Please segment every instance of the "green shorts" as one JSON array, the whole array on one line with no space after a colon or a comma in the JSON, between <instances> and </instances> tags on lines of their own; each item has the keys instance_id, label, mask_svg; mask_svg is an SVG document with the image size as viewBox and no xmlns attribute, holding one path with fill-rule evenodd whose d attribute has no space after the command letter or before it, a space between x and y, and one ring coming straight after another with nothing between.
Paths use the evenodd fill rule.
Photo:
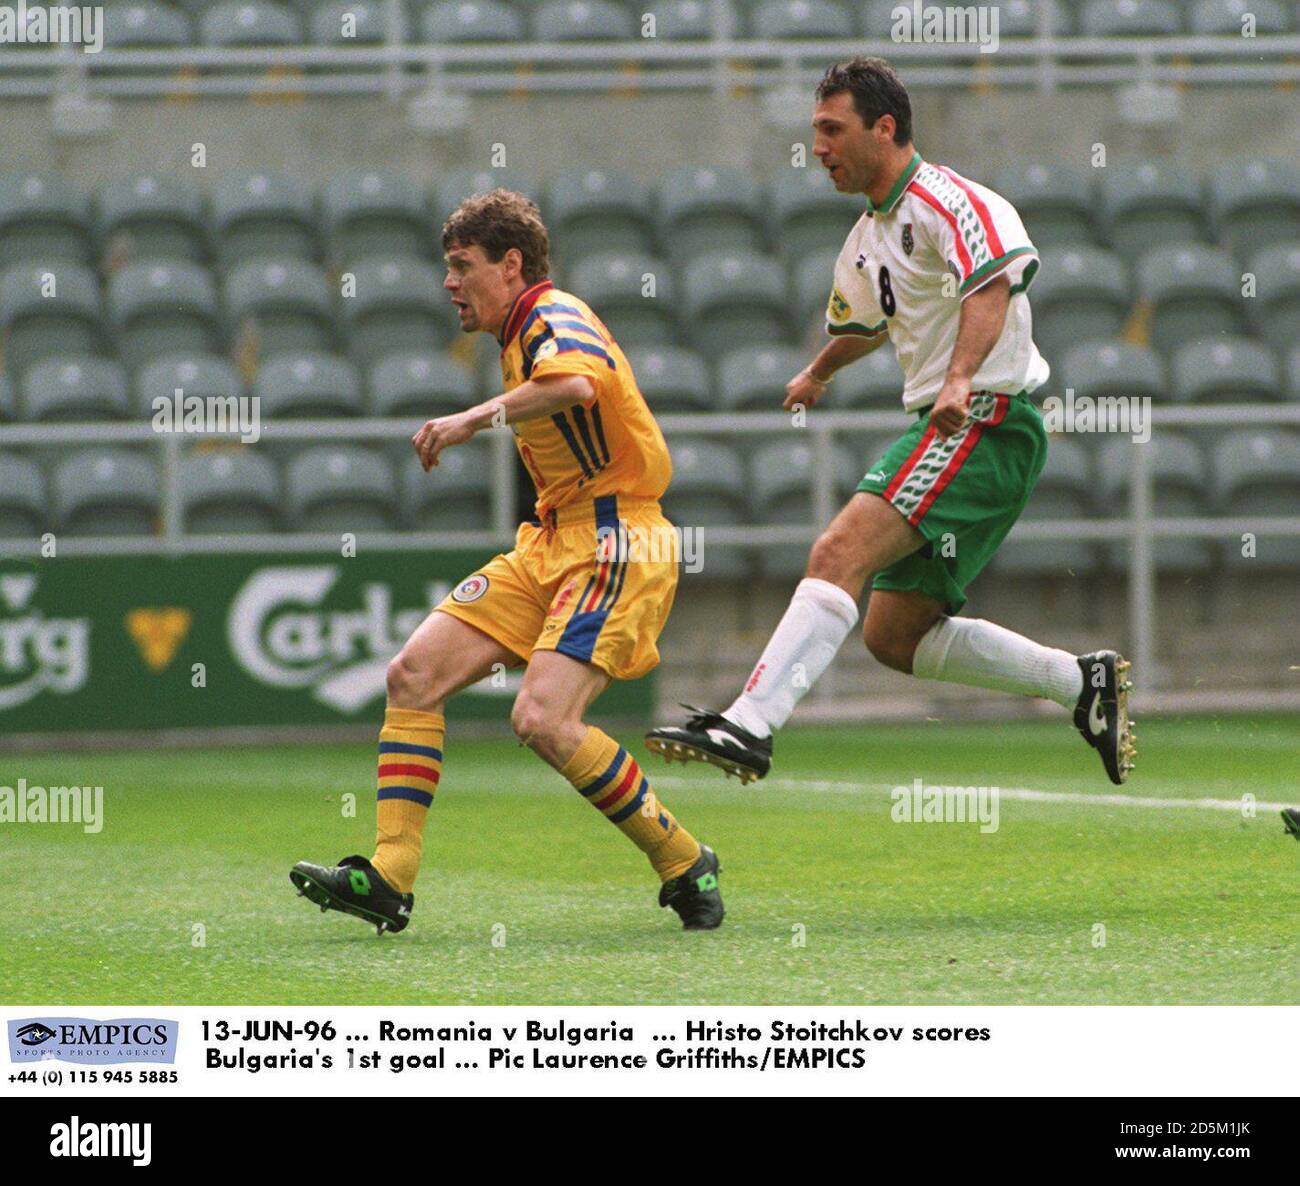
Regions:
<instances>
[{"instance_id":1,"label":"green shorts","mask_svg":"<svg viewBox=\"0 0 1300 1186\"><path fill-rule=\"evenodd\" d=\"M972 395L970 415L963 429L944 441L929 426L929 409L922 413L913 427L890 447L859 483L857 490L885 497L927 540L922 548L874 575L873 589L921 592L945 604L949 613L958 613L966 602L965 588L982 571L1023 510L1046 460L1047 436L1042 417L1028 396L979 392Z\"/></svg>"}]
</instances>

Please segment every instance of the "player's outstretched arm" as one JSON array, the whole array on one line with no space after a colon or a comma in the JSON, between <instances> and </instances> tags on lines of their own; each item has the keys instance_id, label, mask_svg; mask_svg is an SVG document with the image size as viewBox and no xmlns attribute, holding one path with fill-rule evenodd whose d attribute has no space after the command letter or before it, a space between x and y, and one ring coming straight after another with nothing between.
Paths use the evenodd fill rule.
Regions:
<instances>
[{"instance_id":1,"label":"player's outstretched arm","mask_svg":"<svg viewBox=\"0 0 1300 1186\"><path fill-rule=\"evenodd\" d=\"M443 449L468 442L478 431L553 413L576 402L590 400L596 392L592 383L586 376L574 374L554 374L526 381L510 391L459 413L427 421L411 439L425 473L438 463L438 455Z\"/></svg>"},{"instance_id":2,"label":"player's outstretched arm","mask_svg":"<svg viewBox=\"0 0 1300 1186\"><path fill-rule=\"evenodd\" d=\"M887 340L887 332L871 336L853 334L837 335L827 342L815 359L786 385L786 396L782 407L790 411L797 405L814 406L821 397L836 371L874 351Z\"/></svg>"}]
</instances>

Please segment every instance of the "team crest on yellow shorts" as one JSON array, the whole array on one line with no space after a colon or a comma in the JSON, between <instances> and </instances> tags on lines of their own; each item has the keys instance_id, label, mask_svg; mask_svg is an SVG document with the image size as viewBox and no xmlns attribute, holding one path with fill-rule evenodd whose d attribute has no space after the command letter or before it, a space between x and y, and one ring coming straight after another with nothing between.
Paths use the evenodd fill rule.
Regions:
<instances>
[{"instance_id":1,"label":"team crest on yellow shorts","mask_svg":"<svg viewBox=\"0 0 1300 1186\"><path fill-rule=\"evenodd\" d=\"M453 591L451 595L453 600L459 603L467 603L476 601L488 591L489 581L487 577L481 574L475 574L465 579Z\"/></svg>"}]
</instances>

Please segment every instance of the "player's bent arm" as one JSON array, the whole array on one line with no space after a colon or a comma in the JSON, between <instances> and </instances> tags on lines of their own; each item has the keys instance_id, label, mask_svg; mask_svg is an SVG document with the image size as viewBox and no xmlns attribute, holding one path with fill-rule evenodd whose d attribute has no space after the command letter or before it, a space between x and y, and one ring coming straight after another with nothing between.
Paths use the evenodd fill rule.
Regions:
<instances>
[{"instance_id":1,"label":"player's bent arm","mask_svg":"<svg viewBox=\"0 0 1300 1186\"><path fill-rule=\"evenodd\" d=\"M547 415L578 402L587 402L595 396L595 386L587 376L575 374L555 374L528 380L508 392L462 412L428 421L411 440L426 472L438 463L438 454L445 448L465 443L481 430Z\"/></svg>"},{"instance_id":2,"label":"player's bent arm","mask_svg":"<svg viewBox=\"0 0 1300 1186\"><path fill-rule=\"evenodd\" d=\"M834 374L840 369L872 352L887 340L888 334L883 331L875 335L844 334L832 337L809 365L787 384L784 408L788 411L797 404L813 406L821 396Z\"/></svg>"},{"instance_id":3,"label":"player's bent arm","mask_svg":"<svg viewBox=\"0 0 1300 1186\"><path fill-rule=\"evenodd\" d=\"M946 438L960 429L966 417L973 378L997 342L1002 332L1010 299L1010 280L1004 275L999 275L965 297L962 302L956 339L943 386L931 410L930 422L940 436Z\"/></svg>"}]
</instances>

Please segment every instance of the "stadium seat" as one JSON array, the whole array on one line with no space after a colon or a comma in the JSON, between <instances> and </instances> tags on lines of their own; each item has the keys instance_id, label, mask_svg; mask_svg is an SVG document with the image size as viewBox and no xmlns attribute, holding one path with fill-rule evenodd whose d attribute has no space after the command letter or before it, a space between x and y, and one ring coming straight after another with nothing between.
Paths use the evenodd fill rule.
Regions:
<instances>
[{"instance_id":1,"label":"stadium seat","mask_svg":"<svg viewBox=\"0 0 1300 1186\"><path fill-rule=\"evenodd\" d=\"M27 367L48 357L65 357L71 354L100 354L104 352L103 313L98 283L92 271L70 261L47 266L17 266L0 274L0 339L3 343L4 367L12 376L21 376Z\"/></svg>"},{"instance_id":2,"label":"stadium seat","mask_svg":"<svg viewBox=\"0 0 1300 1186\"><path fill-rule=\"evenodd\" d=\"M94 448L80 451L58 462L53 469L51 484L52 504L61 530L71 536L121 536L154 534L158 518L158 478L153 460L142 454L123 449Z\"/></svg>"},{"instance_id":3,"label":"stadium seat","mask_svg":"<svg viewBox=\"0 0 1300 1186\"><path fill-rule=\"evenodd\" d=\"M440 239L442 225L446 219L465 198L501 187L519 193L539 202L541 188L535 178L518 170L503 167L499 168L453 170L446 174L435 190L435 236Z\"/></svg>"},{"instance_id":4,"label":"stadium seat","mask_svg":"<svg viewBox=\"0 0 1300 1186\"><path fill-rule=\"evenodd\" d=\"M1052 435L1044 467L1021 517L1025 521L1060 520L1092 517L1094 482L1088 450L1076 440L1059 435ZM1065 538L1043 540L1006 540L994 558L997 572L1018 576L1027 575L1060 577L1095 572L1099 567L1099 553L1094 543Z\"/></svg>"},{"instance_id":5,"label":"stadium seat","mask_svg":"<svg viewBox=\"0 0 1300 1186\"><path fill-rule=\"evenodd\" d=\"M221 341L221 327L216 290L207 268L178 260L135 263L119 270L108 283L108 307L121 358L133 370L166 354L211 352L217 349Z\"/></svg>"},{"instance_id":6,"label":"stadium seat","mask_svg":"<svg viewBox=\"0 0 1300 1186\"><path fill-rule=\"evenodd\" d=\"M463 410L475 403L475 387L472 373L449 354L436 351L398 353L384 357L374 365L370 373L371 412L380 417L415 417L423 420Z\"/></svg>"},{"instance_id":7,"label":"stadium seat","mask_svg":"<svg viewBox=\"0 0 1300 1186\"><path fill-rule=\"evenodd\" d=\"M692 259L685 269L682 287L682 310L694 345L714 356L742 346L781 344L791 336L789 302L784 270L772 257L739 251L711 251Z\"/></svg>"},{"instance_id":8,"label":"stadium seat","mask_svg":"<svg viewBox=\"0 0 1300 1186\"><path fill-rule=\"evenodd\" d=\"M244 395L242 383L234 367L228 360L213 355L200 353L179 355L174 354L159 358L142 368L137 376L135 405L138 414L148 417L153 415L156 399L173 401L178 390L186 397L230 401Z\"/></svg>"},{"instance_id":9,"label":"stadium seat","mask_svg":"<svg viewBox=\"0 0 1300 1186\"><path fill-rule=\"evenodd\" d=\"M747 580L754 570L753 553L737 547L711 544L708 529L719 527L737 528L749 523L749 510L746 501L747 482L741 457L736 448L725 440L697 437L671 437L668 442L673 465L673 479L663 499L664 513L677 528L695 532L702 566L695 576L707 580Z\"/></svg>"},{"instance_id":10,"label":"stadium seat","mask_svg":"<svg viewBox=\"0 0 1300 1186\"><path fill-rule=\"evenodd\" d=\"M1219 513L1244 518L1268 516L1294 519L1300 500L1300 433L1290 429L1270 428L1235 432L1222 439L1214 451L1214 490ZM1300 536L1283 537L1259 534L1255 541L1255 557L1243 555L1243 541L1234 534L1223 550L1223 557L1229 567L1247 571L1300 566Z\"/></svg>"},{"instance_id":11,"label":"stadium seat","mask_svg":"<svg viewBox=\"0 0 1300 1186\"><path fill-rule=\"evenodd\" d=\"M39 174L0 174L0 271L25 263L51 265L64 262L82 264L91 260L90 232L86 199L59 178Z\"/></svg>"},{"instance_id":12,"label":"stadium seat","mask_svg":"<svg viewBox=\"0 0 1300 1186\"><path fill-rule=\"evenodd\" d=\"M236 0L230 3L220 3L204 10L200 18L200 42L205 45L225 48L286 46L302 44L304 40L301 20L297 12L288 6L263 0Z\"/></svg>"},{"instance_id":13,"label":"stadium seat","mask_svg":"<svg viewBox=\"0 0 1300 1186\"><path fill-rule=\"evenodd\" d=\"M675 344L678 336L678 319L672 271L666 260L647 255L628 253L604 253L575 262L564 285L591 306L624 350L641 346L667 346Z\"/></svg>"},{"instance_id":14,"label":"stadium seat","mask_svg":"<svg viewBox=\"0 0 1300 1186\"><path fill-rule=\"evenodd\" d=\"M342 48L365 45L382 45L388 41L390 13L396 17L398 34L403 41L407 40L407 24L405 11L399 6L393 6L385 0L332 0L328 3L310 6L306 12L312 43Z\"/></svg>"},{"instance_id":15,"label":"stadium seat","mask_svg":"<svg viewBox=\"0 0 1300 1186\"><path fill-rule=\"evenodd\" d=\"M1102 173L1101 195L1110 244L1122 257L1132 258L1158 246L1193 242L1206 238L1207 229L1200 184L1188 171L1174 165L1143 161L1139 163L1113 161Z\"/></svg>"},{"instance_id":16,"label":"stadium seat","mask_svg":"<svg viewBox=\"0 0 1300 1186\"><path fill-rule=\"evenodd\" d=\"M28 457L0 453L0 539L14 539L35 536L52 527L45 480L39 465Z\"/></svg>"},{"instance_id":17,"label":"stadium seat","mask_svg":"<svg viewBox=\"0 0 1300 1186\"><path fill-rule=\"evenodd\" d=\"M1208 461L1193 439L1178 433L1162 430L1140 445L1127 437L1110 438L1103 444L1098 459L1098 494L1111 519L1127 517L1135 453L1143 449L1153 481L1152 514L1162 518L1202 517L1210 513L1208 498L1211 487ZM1157 569L1185 573L1204 573L1214 564L1215 550L1208 541L1189 538L1156 539L1154 546ZM1127 570L1132 562L1130 542L1109 542L1102 546L1109 565L1116 570Z\"/></svg>"},{"instance_id":18,"label":"stadium seat","mask_svg":"<svg viewBox=\"0 0 1300 1186\"><path fill-rule=\"evenodd\" d=\"M1038 35L1039 25L1039 9L1046 4L1050 5L1053 0L1002 0L994 6L998 11L999 29L999 37L1032 37ZM1059 19L1054 26L1054 31L1058 36L1068 30Z\"/></svg>"},{"instance_id":19,"label":"stadium seat","mask_svg":"<svg viewBox=\"0 0 1300 1186\"><path fill-rule=\"evenodd\" d=\"M1032 291L1033 338L1050 362L1058 358L1076 342L1117 337L1121 333L1133 302L1133 291L1123 262L1116 254L1086 245L1074 245L1043 253L1043 262Z\"/></svg>"},{"instance_id":20,"label":"stadium seat","mask_svg":"<svg viewBox=\"0 0 1300 1186\"><path fill-rule=\"evenodd\" d=\"M1194 34L1221 34L1243 36L1243 17L1249 14L1256 35L1282 34L1290 31L1285 9L1280 0L1196 0L1191 12L1190 27Z\"/></svg>"},{"instance_id":21,"label":"stadium seat","mask_svg":"<svg viewBox=\"0 0 1300 1186\"><path fill-rule=\"evenodd\" d=\"M187 15L168 4L141 0L138 2L108 4L104 6L103 21L103 41L105 48L118 49L182 48L191 45L194 39L194 29Z\"/></svg>"},{"instance_id":22,"label":"stadium seat","mask_svg":"<svg viewBox=\"0 0 1300 1186\"><path fill-rule=\"evenodd\" d=\"M187 533L209 535L271 533L279 529L282 498L278 473L273 462L246 447L224 447L193 450L183 458L178 476L183 528Z\"/></svg>"},{"instance_id":23,"label":"stadium seat","mask_svg":"<svg viewBox=\"0 0 1300 1186\"><path fill-rule=\"evenodd\" d=\"M837 373L822 405L831 410L846 410L859 407L886 408L899 408L905 381L892 343L886 342L861 359L851 364Z\"/></svg>"},{"instance_id":24,"label":"stadium seat","mask_svg":"<svg viewBox=\"0 0 1300 1186\"><path fill-rule=\"evenodd\" d=\"M830 248L838 249L861 214L860 201L838 193L821 163L811 158L805 167L783 169L769 187L770 231L772 240L785 260L797 267L813 256L823 254ZM829 271L823 275L822 305L830 292L831 275Z\"/></svg>"},{"instance_id":25,"label":"stadium seat","mask_svg":"<svg viewBox=\"0 0 1300 1186\"><path fill-rule=\"evenodd\" d=\"M387 459L378 451L357 446L320 446L308 448L294 456L287 466L285 494L290 515L288 527L297 532L353 533L363 531L391 531L398 527L398 506L393 472Z\"/></svg>"},{"instance_id":26,"label":"stadium seat","mask_svg":"<svg viewBox=\"0 0 1300 1186\"><path fill-rule=\"evenodd\" d=\"M762 211L759 187L752 178L734 169L702 166L686 166L669 172L660 185L658 195L661 239L675 261L693 260L705 251L761 251L763 247Z\"/></svg>"},{"instance_id":27,"label":"stadium seat","mask_svg":"<svg viewBox=\"0 0 1300 1186\"><path fill-rule=\"evenodd\" d=\"M1139 293L1151 306L1150 338L1153 345L1165 355L1186 341L1202 337L1240 333L1244 326L1240 273L1227 252L1197 244L1159 246L1141 257L1137 268Z\"/></svg>"},{"instance_id":28,"label":"stadium seat","mask_svg":"<svg viewBox=\"0 0 1300 1186\"><path fill-rule=\"evenodd\" d=\"M1183 31L1183 24L1178 5L1170 0L1085 0L1079 15L1079 34L1090 37L1131 37L1177 35Z\"/></svg>"},{"instance_id":29,"label":"stadium seat","mask_svg":"<svg viewBox=\"0 0 1300 1186\"><path fill-rule=\"evenodd\" d=\"M445 451L439 456L439 464L426 474L412 455L400 469L403 516L409 529L420 531L489 531L492 525L491 461L486 443L473 442L468 445Z\"/></svg>"},{"instance_id":30,"label":"stadium seat","mask_svg":"<svg viewBox=\"0 0 1300 1186\"><path fill-rule=\"evenodd\" d=\"M265 419L346 416L361 415L363 408L361 381L350 360L326 353L305 352L278 355L266 361L259 369L252 385L252 393L259 401L260 415Z\"/></svg>"},{"instance_id":31,"label":"stadium seat","mask_svg":"<svg viewBox=\"0 0 1300 1186\"><path fill-rule=\"evenodd\" d=\"M1164 362L1150 348L1119 341L1095 341L1083 343L1067 352L1049 382L1048 391L1060 394L1071 387L1077 396L1086 396L1095 399L1107 397L1149 397L1157 401L1164 401L1167 389Z\"/></svg>"},{"instance_id":32,"label":"stadium seat","mask_svg":"<svg viewBox=\"0 0 1300 1186\"><path fill-rule=\"evenodd\" d=\"M403 174L381 170L347 172L330 178L324 186L321 205L329 238L329 256L340 266L349 267L369 258L406 256L427 260L431 249L431 224L424 196L418 186Z\"/></svg>"},{"instance_id":33,"label":"stadium seat","mask_svg":"<svg viewBox=\"0 0 1300 1186\"><path fill-rule=\"evenodd\" d=\"M0 422L14 422L19 418L16 397L12 382L7 374L0 373Z\"/></svg>"},{"instance_id":34,"label":"stadium seat","mask_svg":"<svg viewBox=\"0 0 1300 1186\"><path fill-rule=\"evenodd\" d=\"M1253 256L1248 269L1256 278L1256 298L1246 303L1251 307L1258 332L1276 349L1286 349L1295 342L1300 321L1300 239L1291 243L1264 250Z\"/></svg>"},{"instance_id":35,"label":"stadium seat","mask_svg":"<svg viewBox=\"0 0 1300 1186\"><path fill-rule=\"evenodd\" d=\"M602 169L566 170L553 178L547 186L546 219L554 237L554 252L566 259L579 260L593 254L608 252L647 252L653 247L653 225L648 196L643 185L627 173Z\"/></svg>"},{"instance_id":36,"label":"stadium seat","mask_svg":"<svg viewBox=\"0 0 1300 1186\"><path fill-rule=\"evenodd\" d=\"M539 42L598 41L630 41L635 36L637 27L628 9L610 0L544 0L533 8L531 26L534 39Z\"/></svg>"},{"instance_id":37,"label":"stadium seat","mask_svg":"<svg viewBox=\"0 0 1300 1186\"><path fill-rule=\"evenodd\" d=\"M1040 248L1091 244L1097 239L1096 210L1090 178L1081 171L1052 163L1039 162L1005 168L998 176L993 188L1013 204L1021 215L1032 241Z\"/></svg>"},{"instance_id":38,"label":"stadium seat","mask_svg":"<svg viewBox=\"0 0 1300 1186\"><path fill-rule=\"evenodd\" d=\"M233 270L227 278L225 289L226 312L234 335L251 342L259 360L289 351L328 351L334 348L335 334L332 293L324 275L316 266L300 260L286 258L264 262L250 261Z\"/></svg>"},{"instance_id":39,"label":"stadium seat","mask_svg":"<svg viewBox=\"0 0 1300 1186\"><path fill-rule=\"evenodd\" d=\"M227 270L246 262L259 262L272 258L295 258L310 260L318 258L315 214L311 195L303 185L277 174L264 172L224 175L213 188L211 199L211 216L219 261Z\"/></svg>"},{"instance_id":40,"label":"stadium seat","mask_svg":"<svg viewBox=\"0 0 1300 1186\"><path fill-rule=\"evenodd\" d=\"M197 190L163 176L143 174L110 182L100 192L98 202L98 228L104 248L103 257L110 270L141 261L178 260L201 264L208 254L201 196Z\"/></svg>"},{"instance_id":41,"label":"stadium seat","mask_svg":"<svg viewBox=\"0 0 1300 1186\"><path fill-rule=\"evenodd\" d=\"M848 39L856 36L855 22L850 8L839 0L762 0L749 12L751 33L757 38L767 40L792 39Z\"/></svg>"},{"instance_id":42,"label":"stadium seat","mask_svg":"<svg viewBox=\"0 0 1300 1186\"><path fill-rule=\"evenodd\" d=\"M698 41L713 37L713 13L719 8L724 31L736 32L739 28L738 14L729 0L655 0L644 5L644 12L654 18L655 39L666 41Z\"/></svg>"},{"instance_id":43,"label":"stadium seat","mask_svg":"<svg viewBox=\"0 0 1300 1186\"><path fill-rule=\"evenodd\" d=\"M793 291L799 326L807 326L809 330L815 329L819 333L825 333L827 309L839 247L823 245L821 249L796 262L793 269Z\"/></svg>"},{"instance_id":44,"label":"stadium seat","mask_svg":"<svg viewBox=\"0 0 1300 1186\"><path fill-rule=\"evenodd\" d=\"M1300 401L1300 346L1296 346L1290 353L1287 360L1285 396L1290 401Z\"/></svg>"},{"instance_id":45,"label":"stadium seat","mask_svg":"<svg viewBox=\"0 0 1300 1186\"><path fill-rule=\"evenodd\" d=\"M814 523L814 480L817 454L804 432L795 443L783 435L758 448L750 460L749 470L752 493L751 509L754 523L766 525L805 525L808 530L807 542L762 549L761 570L767 579L795 580L806 572L809 548L824 523ZM836 510L861 479L863 469L860 461L844 446L835 443L832 447L832 498Z\"/></svg>"},{"instance_id":46,"label":"stadium seat","mask_svg":"<svg viewBox=\"0 0 1300 1186\"><path fill-rule=\"evenodd\" d=\"M350 351L365 365L398 351L435 350L450 340L455 331L454 310L432 265L414 258L370 258L350 270L355 278L355 294L343 298L340 303L343 324L347 330Z\"/></svg>"},{"instance_id":47,"label":"stadium seat","mask_svg":"<svg viewBox=\"0 0 1300 1186\"><path fill-rule=\"evenodd\" d=\"M1172 360L1172 396L1181 402L1214 404L1272 402L1283 397L1283 381L1277 358L1267 346L1254 339L1232 337L1207 339L1190 342L1176 351Z\"/></svg>"},{"instance_id":48,"label":"stadium seat","mask_svg":"<svg viewBox=\"0 0 1300 1186\"><path fill-rule=\"evenodd\" d=\"M118 362L94 356L78 357L62 356L48 359L31 367L24 376L22 400L24 419L31 421L87 421L128 418L132 412L126 375Z\"/></svg>"},{"instance_id":49,"label":"stadium seat","mask_svg":"<svg viewBox=\"0 0 1300 1186\"><path fill-rule=\"evenodd\" d=\"M419 21L421 40L435 44L449 44L483 42L516 42L524 40L526 35L523 7L500 0L441 0L421 10Z\"/></svg>"},{"instance_id":50,"label":"stadium seat","mask_svg":"<svg viewBox=\"0 0 1300 1186\"><path fill-rule=\"evenodd\" d=\"M1300 171L1293 162L1276 159L1248 159L1235 161L1221 167L1214 174L1211 185L1212 205L1219 239L1241 258L1266 246L1300 241Z\"/></svg>"},{"instance_id":51,"label":"stadium seat","mask_svg":"<svg viewBox=\"0 0 1300 1186\"><path fill-rule=\"evenodd\" d=\"M757 348L745 347L724 354L718 364L718 398L720 411L734 411L747 410L780 412L785 395L784 387L807 363L807 352L794 347L779 346Z\"/></svg>"},{"instance_id":52,"label":"stadium seat","mask_svg":"<svg viewBox=\"0 0 1300 1186\"><path fill-rule=\"evenodd\" d=\"M674 347L640 347L626 351L638 387L654 414L674 412L706 412L718 410L707 365L701 355L691 350Z\"/></svg>"}]
</instances>

